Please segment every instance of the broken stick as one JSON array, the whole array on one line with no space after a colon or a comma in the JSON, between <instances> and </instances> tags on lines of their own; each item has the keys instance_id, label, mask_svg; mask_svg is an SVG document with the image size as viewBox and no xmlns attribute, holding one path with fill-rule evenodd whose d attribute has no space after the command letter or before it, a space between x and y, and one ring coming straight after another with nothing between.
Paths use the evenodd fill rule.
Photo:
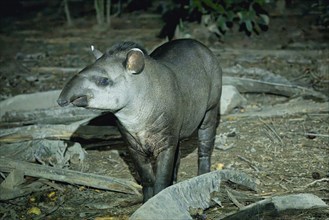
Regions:
<instances>
[{"instance_id":1,"label":"broken stick","mask_svg":"<svg viewBox=\"0 0 329 220\"><path fill-rule=\"evenodd\" d=\"M94 174L78 172L78 171L60 169L52 167L35 164L27 162L14 160L6 158L0 158L0 172L11 172L15 170L19 170L23 171L25 175L30 176L58 181L62 182L66 182L72 184L82 185L96 188L101 189L130 194L141 194L137 191L141 189L141 186L134 182L122 179L111 177Z\"/></svg>"}]
</instances>

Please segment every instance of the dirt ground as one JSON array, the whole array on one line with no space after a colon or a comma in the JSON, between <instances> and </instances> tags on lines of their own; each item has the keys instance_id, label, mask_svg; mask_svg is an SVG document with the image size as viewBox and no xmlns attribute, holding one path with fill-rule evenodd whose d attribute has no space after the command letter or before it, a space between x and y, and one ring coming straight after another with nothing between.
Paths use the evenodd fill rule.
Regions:
<instances>
[{"instance_id":1,"label":"dirt ground","mask_svg":"<svg viewBox=\"0 0 329 220\"><path fill-rule=\"evenodd\" d=\"M288 98L262 94L245 94L248 104L233 114L223 115L217 134L230 133L225 145L233 145L226 151L215 149L212 158L213 170L219 164L224 164L224 168L242 171L260 180L259 195L266 196L280 195L303 192L313 193L329 204L329 193L328 180L312 184L310 183L322 178L329 178L329 108L324 110L268 117L244 116L244 112L260 112L266 107L289 102ZM60 89L72 75L62 72L48 72L36 71L40 67L83 67L94 61L88 50L91 43L103 51L115 42L122 40L132 40L141 43L150 51L164 41L156 37L162 24L160 16L152 13L132 13L113 18L111 28L103 29L96 28L94 17L86 17L75 20L77 26L69 28L64 24L56 22L40 15L27 20L13 19L3 26L0 35L1 54L0 59L0 101L18 94ZM239 64L244 67L259 67L285 77L296 84L313 88L328 95L329 89L329 53L328 34L316 28L313 23L315 17L287 16L287 17L272 17L269 31L248 37L234 30L228 33L219 42L200 37L218 56L223 68ZM32 206L40 208L44 219L114 219L127 219L141 204L141 196L116 193L60 183L56 183L62 190L52 188L34 193L28 196L8 201L0 201L0 218L37 219L38 215L30 214ZM88 150L87 158L84 164L87 172L122 178L135 181L127 164L122 158L129 157L125 151L112 150L110 146L105 149ZM183 181L196 175L197 166L196 139L192 138L183 144L183 148L194 147L184 151L179 172L179 181ZM301 211L292 215L280 216L276 219L329 219L329 210ZM213 207L206 211L207 219L218 219L227 207L230 211L239 209L231 203L226 203L223 207ZM277 56L270 51L301 51L300 56L288 58ZM259 51L269 51L269 55L258 59ZM303 103L304 99L298 98L294 102ZM49 197L50 193L55 193L55 197Z\"/></svg>"}]
</instances>

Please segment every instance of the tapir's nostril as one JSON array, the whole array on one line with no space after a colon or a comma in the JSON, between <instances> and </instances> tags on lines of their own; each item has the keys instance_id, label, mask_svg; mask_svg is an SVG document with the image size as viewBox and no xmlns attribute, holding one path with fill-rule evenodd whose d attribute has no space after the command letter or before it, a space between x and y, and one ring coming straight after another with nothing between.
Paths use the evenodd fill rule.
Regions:
<instances>
[{"instance_id":1,"label":"tapir's nostril","mask_svg":"<svg viewBox=\"0 0 329 220\"><path fill-rule=\"evenodd\" d=\"M76 96L78 97L71 98L71 103L76 106L81 107L87 107L88 105L88 97L86 95L82 95L80 96Z\"/></svg>"},{"instance_id":2,"label":"tapir's nostril","mask_svg":"<svg viewBox=\"0 0 329 220\"><path fill-rule=\"evenodd\" d=\"M69 103L69 101L65 99L59 98L57 101L58 104L62 107L67 106Z\"/></svg>"}]
</instances>

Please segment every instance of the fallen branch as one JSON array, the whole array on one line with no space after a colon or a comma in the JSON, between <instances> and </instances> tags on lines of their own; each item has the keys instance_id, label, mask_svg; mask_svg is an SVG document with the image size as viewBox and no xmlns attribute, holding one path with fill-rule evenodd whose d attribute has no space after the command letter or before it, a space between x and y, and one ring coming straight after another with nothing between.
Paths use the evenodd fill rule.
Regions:
<instances>
[{"instance_id":1,"label":"fallen branch","mask_svg":"<svg viewBox=\"0 0 329 220\"><path fill-rule=\"evenodd\" d=\"M53 74L66 73L64 74L73 73L77 73L83 69L83 68L66 67L31 67L31 72L44 72Z\"/></svg>"},{"instance_id":2,"label":"fallen branch","mask_svg":"<svg viewBox=\"0 0 329 220\"><path fill-rule=\"evenodd\" d=\"M321 93L314 90L299 86L295 85L289 85L285 84L273 83L262 81L245 78L241 78L225 76L223 78L223 85L232 85L237 88L239 92L244 93L265 93L279 95L289 97L297 97L299 96L307 98L312 98L318 100L324 101L329 100L327 96Z\"/></svg>"},{"instance_id":3,"label":"fallen branch","mask_svg":"<svg viewBox=\"0 0 329 220\"><path fill-rule=\"evenodd\" d=\"M230 55L241 55L245 56L256 57L260 60L268 56L273 57L277 57L284 60L288 60L292 58L301 57L313 57L324 56L328 53L325 50L324 52L317 50L294 50L290 49L290 50L286 49L282 50L274 50L252 49L244 49L246 48L241 49L229 48L221 49L211 48L211 49L216 55L220 55L222 57L227 57Z\"/></svg>"},{"instance_id":4,"label":"fallen branch","mask_svg":"<svg viewBox=\"0 0 329 220\"><path fill-rule=\"evenodd\" d=\"M15 170L19 170L25 173L23 175L30 176L40 178L48 179L73 184L82 185L96 188L101 189L130 194L139 194L138 190L142 187L134 182L122 179L104 176L93 174L84 173L76 171L70 170L65 170L52 167L35 164L31 163L4 158L0 158L0 172L11 172ZM0 199L3 199L0 194Z\"/></svg>"},{"instance_id":5,"label":"fallen branch","mask_svg":"<svg viewBox=\"0 0 329 220\"><path fill-rule=\"evenodd\" d=\"M325 102L321 103L315 102L312 100L302 100L302 101L295 99L297 100L292 100L286 103L278 104L271 106L266 106L262 108L262 111L257 111L245 112L242 114L234 114L228 116L229 118L233 115L235 116L233 117L258 117L256 118L265 117L284 116L296 114L315 113L321 113L323 112L328 113L328 108L329 102Z\"/></svg>"},{"instance_id":6,"label":"fallen branch","mask_svg":"<svg viewBox=\"0 0 329 220\"><path fill-rule=\"evenodd\" d=\"M92 111L82 108L67 107L69 108L53 108L41 109L17 111L9 111L4 114L0 119L1 127L7 128L12 127L22 126L34 124L68 124L89 118L91 119L100 116L101 114L100 112Z\"/></svg>"},{"instance_id":7,"label":"fallen branch","mask_svg":"<svg viewBox=\"0 0 329 220\"><path fill-rule=\"evenodd\" d=\"M74 123L69 125L33 125L21 127L6 129L0 129L0 143L9 143L20 142L30 140L40 139L63 140L70 140L73 138L81 138L87 140L95 139L106 140L121 138L121 135L117 127L113 126L85 126L79 123Z\"/></svg>"}]
</instances>

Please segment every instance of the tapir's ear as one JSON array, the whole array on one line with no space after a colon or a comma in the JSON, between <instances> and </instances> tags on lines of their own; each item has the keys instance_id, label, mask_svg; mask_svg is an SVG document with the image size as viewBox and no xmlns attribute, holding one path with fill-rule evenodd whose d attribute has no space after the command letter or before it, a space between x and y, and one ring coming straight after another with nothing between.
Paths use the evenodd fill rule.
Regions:
<instances>
[{"instance_id":1,"label":"tapir's ear","mask_svg":"<svg viewBox=\"0 0 329 220\"><path fill-rule=\"evenodd\" d=\"M141 49L136 48L132 48L127 54L125 65L126 69L131 73L136 74L140 73L144 68L145 63L144 58L144 54Z\"/></svg>"},{"instance_id":2,"label":"tapir's ear","mask_svg":"<svg viewBox=\"0 0 329 220\"><path fill-rule=\"evenodd\" d=\"M102 52L101 52L98 50L92 45L91 46L91 51L95 57L96 59L96 60L102 56L103 55Z\"/></svg>"}]
</instances>

